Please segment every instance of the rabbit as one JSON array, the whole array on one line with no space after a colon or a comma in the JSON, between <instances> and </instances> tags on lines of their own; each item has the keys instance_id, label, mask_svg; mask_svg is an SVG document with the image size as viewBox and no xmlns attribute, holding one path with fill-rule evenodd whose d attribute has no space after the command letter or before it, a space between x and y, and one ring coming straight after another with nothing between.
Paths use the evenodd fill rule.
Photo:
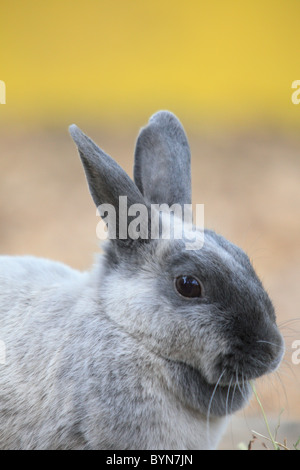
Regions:
<instances>
[{"instance_id":1,"label":"rabbit","mask_svg":"<svg viewBox=\"0 0 300 470\"><path fill-rule=\"evenodd\" d=\"M199 249L187 249L184 238L123 237L117 228L113 237L106 217L109 207L114 207L117 226L123 216L119 207L120 197L126 196L128 207L138 204L146 209L147 216L141 222L140 231L147 235L151 232L151 208L161 204L191 206L191 165L190 148L184 128L176 116L168 111L159 111L152 116L147 125L140 130L135 147L134 176L132 180L119 165L75 125L69 126L70 133L78 149L91 195L108 228L102 251L89 271L80 272L61 263L28 256L0 256L0 339L5 345L5 364L0 364L0 449L37 449L174 450L217 449L231 415L248 404L251 394L250 381L277 369L283 356L284 342L277 327L273 305L244 251L212 230L192 227L194 236L199 240ZM180 221L174 217L174 224Z\"/></svg>"}]
</instances>

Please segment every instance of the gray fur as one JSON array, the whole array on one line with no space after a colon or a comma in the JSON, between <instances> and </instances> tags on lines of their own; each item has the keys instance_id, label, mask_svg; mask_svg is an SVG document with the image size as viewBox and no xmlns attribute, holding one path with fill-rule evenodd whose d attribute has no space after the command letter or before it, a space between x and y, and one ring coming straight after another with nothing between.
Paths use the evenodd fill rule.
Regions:
<instances>
[{"instance_id":1,"label":"gray fur","mask_svg":"<svg viewBox=\"0 0 300 470\"><path fill-rule=\"evenodd\" d=\"M118 200L119 196L126 195L128 198L128 206L136 203L145 204L145 201L137 187L122 168L109 156L102 150L74 124L69 127L70 133L77 146L86 175L90 191L96 206L106 203L111 204L118 208Z\"/></svg>"},{"instance_id":2,"label":"gray fur","mask_svg":"<svg viewBox=\"0 0 300 470\"><path fill-rule=\"evenodd\" d=\"M273 306L247 256L242 250L212 231L206 230L203 249L196 251L187 251L182 240L152 240L147 243L139 239L128 243L120 240L106 241L104 253L89 272L82 273L56 262L30 257L0 257L0 340L6 344L6 364L0 364L0 449L208 449L216 447L227 422L228 416L245 405L250 395L249 381L277 369L283 354L283 340L276 326ZM172 203L188 201L190 190L184 191L180 179L178 200L174 199L177 189L172 190L172 183L165 180L167 202L160 188L144 183L152 173L144 163L149 154L149 141L139 137L138 143L136 179L139 189L118 165L77 128L72 126L71 133L79 149L91 192L96 205L106 202L116 205L119 195L127 195L130 202L155 201ZM175 140L175 168L188 163L186 142L176 119L164 111L150 120L163 128L154 135L167 139L167 160L171 159L172 134ZM181 274L190 274L200 279L204 287L204 298L186 299L175 292L174 279ZM153 156L157 158L155 138ZM177 179L181 173L174 170Z\"/></svg>"},{"instance_id":3,"label":"gray fur","mask_svg":"<svg viewBox=\"0 0 300 470\"><path fill-rule=\"evenodd\" d=\"M174 204L191 204L191 179L190 150L186 135L182 126L178 119L171 113L167 111L160 111L151 118L148 125L141 130L136 143L134 173L134 180L137 186L148 201L154 204L160 204L165 203L170 206Z\"/></svg>"}]
</instances>

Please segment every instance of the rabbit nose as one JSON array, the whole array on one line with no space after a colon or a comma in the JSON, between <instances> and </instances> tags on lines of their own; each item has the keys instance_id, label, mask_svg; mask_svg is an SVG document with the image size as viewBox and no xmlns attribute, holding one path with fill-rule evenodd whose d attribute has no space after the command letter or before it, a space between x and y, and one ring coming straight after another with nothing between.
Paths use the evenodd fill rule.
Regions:
<instances>
[{"instance_id":1,"label":"rabbit nose","mask_svg":"<svg viewBox=\"0 0 300 470\"><path fill-rule=\"evenodd\" d=\"M276 326L271 334L267 335L263 338L257 339L257 343L261 348L262 353L263 357L269 358L269 364L270 372L276 369L280 363L284 354L285 349L284 344L282 336Z\"/></svg>"}]
</instances>

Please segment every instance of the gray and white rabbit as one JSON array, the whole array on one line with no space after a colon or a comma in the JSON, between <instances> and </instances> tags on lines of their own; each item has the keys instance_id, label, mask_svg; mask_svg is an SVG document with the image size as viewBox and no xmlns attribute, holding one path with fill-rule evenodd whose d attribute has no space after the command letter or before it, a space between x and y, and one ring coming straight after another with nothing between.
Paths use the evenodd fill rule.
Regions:
<instances>
[{"instance_id":1,"label":"gray and white rabbit","mask_svg":"<svg viewBox=\"0 0 300 470\"><path fill-rule=\"evenodd\" d=\"M250 395L249 381L276 370L281 360L284 348L282 337L277 328L273 306L244 251L211 230L194 230L201 243L199 249L187 250L184 238L161 239L121 237L117 228L115 240L112 236L103 244L104 252L90 271L82 273L60 263L32 257L0 256L0 339L5 346L5 363L0 364L0 449L215 449L227 423L228 416L246 405ZM171 112L159 111L140 132L137 140L133 182L120 166L74 125L70 126L70 132L78 148L92 197L97 207L106 204L115 208L117 226L120 219L119 197L126 196L128 206L139 204L146 207L151 228L150 206L156 204L191 205L191 174L189 145L182 125Z\"/></svg>"}]
</instances>

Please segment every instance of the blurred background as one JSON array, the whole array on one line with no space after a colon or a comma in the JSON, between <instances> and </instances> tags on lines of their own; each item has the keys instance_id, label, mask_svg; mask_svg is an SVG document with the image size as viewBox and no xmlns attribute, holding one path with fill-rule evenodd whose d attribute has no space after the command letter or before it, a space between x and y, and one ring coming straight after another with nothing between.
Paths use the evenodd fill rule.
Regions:
<instances>
[{"instance_id":1,"label":"blurred background","mask_svg":"<svg viewBox=\"0 0 300 470\"><path fill-rule=\"evenodd\" d=\"M210 1L153 0L149 2L134 0L54 0L46 2L30 0L1 0L0 79L6 84L6 104L0 104L0 253L29 254L57 259L79 269L89 268L99 248L96 232L97 218L75 147L68 134L68 125L75 122L124 168L132 177L133 153L138 130L156 110L169 109L179 117L189 136L192 154L193 204L205 203L205 225L221 233L247 251L274 303L286 344L286 356L279 371L258 381L257 388L273 431L281 419L277 438L292 448L300 436L300 365L292 362L294 341L300 340L300 247L300 106L292 102L292 83L300 78L299 56L300 30L299 26L300 2L294 0ZM266 435L266 427L256 401L252 400L249 407L234 418L220 447L235 449L241 441L247 445L252 436L252 429ZM260 437L253 447L263 448Z\"/></svg>"}]
</instances>

